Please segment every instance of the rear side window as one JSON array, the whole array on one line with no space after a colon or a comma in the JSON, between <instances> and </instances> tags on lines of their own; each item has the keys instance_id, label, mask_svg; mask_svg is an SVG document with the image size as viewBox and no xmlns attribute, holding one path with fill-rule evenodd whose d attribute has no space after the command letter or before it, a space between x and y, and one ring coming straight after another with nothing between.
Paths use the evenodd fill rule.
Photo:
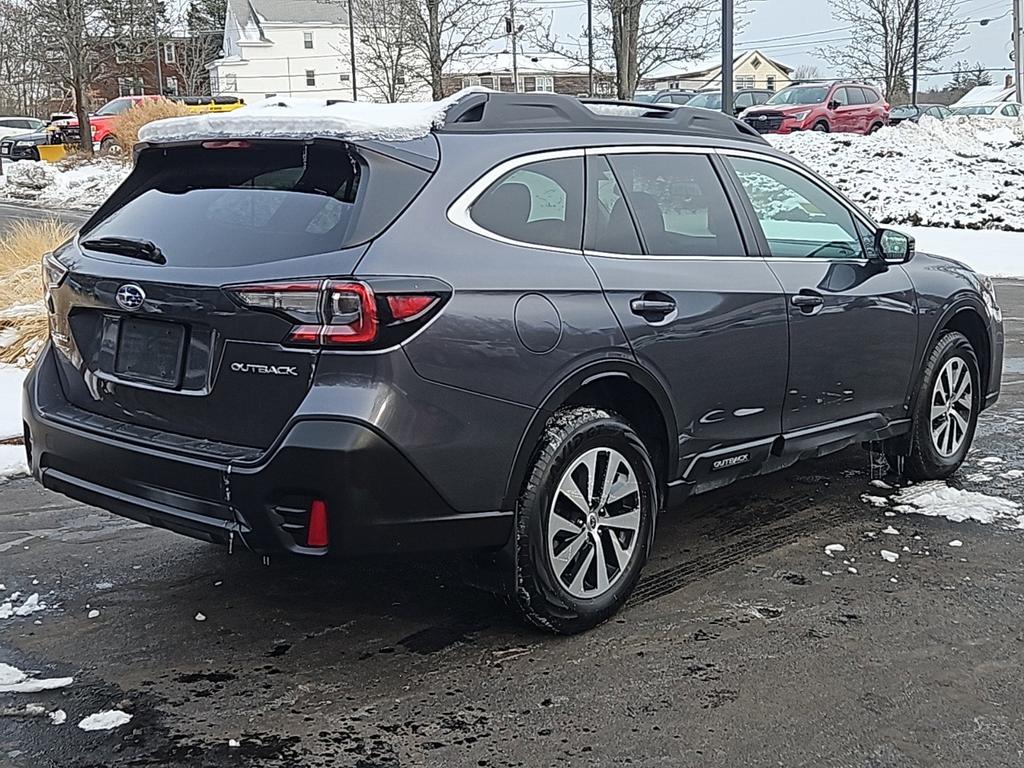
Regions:
<instances>
[{"instance_id":1,"label":"rear side window","mask_svg":"<svg viewBox=\"0 0 1024 768\"><path fill-rule=\"evenodd\" d=\"M874 104L880 100L879 94L874 89L868 88L861 88L863 99L864 97L864 103L869 104Z\"/></svg>"},{"instance_id":2,"label":"rear side window","mask_svg":"<svg viewBox=\"0 0 1024 768\"><path fill-rule=\"evenodd\" d=\"M611 155L609 160L619 183L622 187L634 220L639 228L646 254L668 256L737 256L745 254L733 211L709 158L702 154L659 154Z\"/></svg>"},{"instance_id":3,"label":"rear side window","mask_svg":"<svg viewBox=\"0 0 1024 768\"><path fill-rule=\"evenodd\" d=\"M470 215L475 223L492 233L517 242L541 246L580 250L582 242L583 202L583 159L578 157L540 161L522 166L504 175L486 190L471 206Z\"/></svg>"},{"instance_id":4,"label":"rear side window","mask_svg":"<svg viewBox=\"0 0 1024 768\"><path fill-rule=\"evenodd\" d=\"M430 176L425 172L373 152L360 152L341 142L324 141L307 144L300 142L255 143L247 148L157 147L142 152L129 179L119 188L84 230L90 238L117 237L149 240L159 247L171 265L219 267L263 263L334 251L373 238L398 215Z\"/></svg>"},{"instance_id":5,"label":"rear side window","mask_svg":"<svg viewBox=\"0 0 1024 768\"><path fill-rule=\"evenodd\" d=\"M863 89L855 87L847 87L846 89L850 105L862 105L870 102L865 97L865 93Z\"/></svg>"},{"instance_id":6,"label":"rear side window","mask_svg":"<svg viewBox=\"0 0 1024 768\"><path fill-rule=\"evenodd\" d=\"M747 93L743 93L738 96L735 101L735 106L738 108L744 108L752 106L754 103L754 98L752 93L748 92Z\"/></svg>"},{"instance_id":7,"label":"rear side window","mask_svg":"<svg viewBox=\"0 0 1024 768\"><path fill-rule=\"evenodd\" d=\"M587 199L586 230L584 246L587 250L616 254L641 254L642 250L629 207L605 156L594 156L587 159Z\"/></svg>"}]
</instances>

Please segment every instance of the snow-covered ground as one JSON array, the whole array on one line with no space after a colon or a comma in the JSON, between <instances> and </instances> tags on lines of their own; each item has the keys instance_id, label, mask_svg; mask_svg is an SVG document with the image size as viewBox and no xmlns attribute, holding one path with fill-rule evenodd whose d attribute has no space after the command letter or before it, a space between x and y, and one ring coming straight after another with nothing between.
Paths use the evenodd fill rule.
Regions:
<instances>
[{"instance_id":1,"label":"snow-covered ground","mask_svg":"<svg viewBox=\"0 0 1024 768\"><path fill-rule=\"evenodd\" d=\"M993 277L1024 278L1024 232L1013 232L994 230L951 229L935 227L911 227L894 225L894 228L912 235L916 240L917 251L951 257L968 265L978 272Z\"/></svg>"},{"instance_id":2,"label":"snow-covered ground","mask_svg":"<svg viewBox=\"0 0 1024 768\"><path fill-rule=\"evenodd\" d=\"M843 133L806 132L768 137L772 144L808 165L863 207L880 223L897 225L1024 230L1024 120L1018 123L962 117L941 121L925 117L920 124L905 123L865 136Z\"/></svg>"},{"instance_id":3,"label":"snow-covered ground","mask_svg":"<svg viewBox=\"0 0 1024 768\"><path fill-rule=\"evenodd\" d=\"M27 373L25 369L7 365L0 365L0 440L22 435L22 423L20 409L22 387Z\"/></svg>"}]
</instances>

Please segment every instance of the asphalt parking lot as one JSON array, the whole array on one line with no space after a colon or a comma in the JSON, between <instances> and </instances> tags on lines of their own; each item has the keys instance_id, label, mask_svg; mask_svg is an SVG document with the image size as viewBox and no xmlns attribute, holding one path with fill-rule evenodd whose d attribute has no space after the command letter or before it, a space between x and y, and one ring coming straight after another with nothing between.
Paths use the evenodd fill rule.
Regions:
<instances>
[{"instance_id":1,"label":"asphalt parking lot","mask_svg":"<svg viewBox=\"0 0 1024 768\"><path fill-rule=\"evenodd\" d=\"M1021 655L1024 649L1024 532L912 515L890 518L859 498L870 489L868 454L856 449L704 496L660 519L655 555L630 606L613 621L581 637L553 638L518 625L498 599L463 584L454 559L368 561L345 564L279 559L270 564L126 521L42 490L27 479L0 486L0 579L9 591L38 591L52 607L30 617L0 621L0 660L44 677L74 676L71 686L42 694L0 694L0 762L11 767L177 766L578 766L1020 766L1024 761ZM1001 457L1005 469L1024 469L1024 283L998 283L1008 336L1003 397L982 419L970 466L953 483L1024 503L1024 479L966 480L984 456ZM75 726L82 717L114 706L132 714L131 723L110 731L85 732ZM67 723L54 726L47 717L12 714L30 702L67 711ZM881 559L878 533L889 524L900 530L885 545L905 554L894 564ZM824 546L843 543L841 558L826 557Z\"/></svg>"}]
</instances>

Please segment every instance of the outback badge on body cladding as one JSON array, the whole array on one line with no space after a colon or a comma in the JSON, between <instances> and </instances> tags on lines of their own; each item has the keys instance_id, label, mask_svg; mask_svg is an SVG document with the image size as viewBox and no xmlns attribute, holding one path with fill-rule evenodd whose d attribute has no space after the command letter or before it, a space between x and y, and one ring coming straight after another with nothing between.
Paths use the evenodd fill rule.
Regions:
<instances>
[{"instance_id":1,"label":"outback badge on body cladding","mask_svg":"<svg viewBox=\"0 0 1024 768\"><path fill-rule=\"evenodd\" d=\"M715 461L712 465L712 471L724 469L749 462L751 454L747 453L737 455Z\"/></svg>"},{"instance_id":2,"label":"outback badge on body cladding","mask_svg":"<svg viewBox=\"0 0 1024 768\"><path fill-rule=\"evenodd\" d=\"M236 362L231 364L231 370L235 372L266 375L289 376L299 376L297 368L293 366L278 366L259 364Z\"/></svg>"}]
</instances>

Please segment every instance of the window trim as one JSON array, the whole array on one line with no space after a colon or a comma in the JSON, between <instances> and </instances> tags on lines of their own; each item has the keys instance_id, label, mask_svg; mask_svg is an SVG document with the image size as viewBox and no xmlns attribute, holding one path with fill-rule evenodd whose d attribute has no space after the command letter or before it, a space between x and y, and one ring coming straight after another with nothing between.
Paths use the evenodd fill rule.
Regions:
<instances>
[{"instance_id":1,"label":"window trim","mask_svg":"<svg viewBox=\"0 0 1024 768\"><path fill-rule=\"evenodd\" d=\"M492 232L476 223L470 215L471 206L491 185L507 173L529 164L546 160L621 154L702 154L711 157L742 157L774 164L798 173L833 197L858 221L874 234L880 227L845 195L827 182L796 163L775 155L729 147L639 144L629 145L596 146L534 152L507 160L485 172L449 205L446 214L450 222L463 229L491 240L515 246L594 257L639 260L746 262L758 258L778 262L867 264L871 259L839 259L827 257L775 257L763 247L764 234L757 220L748 222L758 240L747 247L761 251L743 256L714 256L627 254L610 253L588 249L582 250L518 241ZM739 204L736 214L741 236L745 239L743 223L739 219L740 213L750 219L749 201L742 189L730 164L726 164L729 177L722 179L724 192L733 205Z\"/></svg>"}]
</instances>

